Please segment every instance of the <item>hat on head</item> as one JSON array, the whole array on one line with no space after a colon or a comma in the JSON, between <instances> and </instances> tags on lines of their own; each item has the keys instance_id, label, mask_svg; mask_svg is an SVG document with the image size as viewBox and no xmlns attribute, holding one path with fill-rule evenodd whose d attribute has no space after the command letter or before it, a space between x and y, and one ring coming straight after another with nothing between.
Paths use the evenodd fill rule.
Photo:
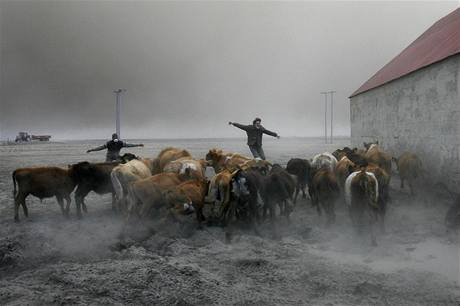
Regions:
<instances>
[{"instance_id":1,"label":"hat on head","mask_svg":"<svg viewBox=\"0 0 460 306\"><path fill-rule=\"evenodd\" d=\"M118 139L118 135L115 133L112 134L112 139Z\"/></svg>"},{"instance_id":2,"label":"hat on head","mask_svg":"<svg viewBox=\"0 0 460 306\"><path fill-rule=\"evenodd\" d=\"M253 124L254 124L258 121L259 122L261 122L261 119L257 117L253 120Z\"/></svg>"}]
</instances>

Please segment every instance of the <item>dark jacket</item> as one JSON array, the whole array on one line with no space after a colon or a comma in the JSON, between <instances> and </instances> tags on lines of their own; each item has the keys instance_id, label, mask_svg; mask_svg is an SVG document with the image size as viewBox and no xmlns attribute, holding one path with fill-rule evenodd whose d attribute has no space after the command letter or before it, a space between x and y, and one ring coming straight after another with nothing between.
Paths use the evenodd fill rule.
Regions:
<instances>
[{"instance_id":1,"label":"dark jacket","mask_svg":"<svg viewBox=\"0 0 460 306\"><path fill-rule=\"evenodd\" d=\"M261 126L258 128L254 125L244 125L236 123L231 124L245 131L246 131L248 138L246 143L250 146L262 146L262 134L264 133L271 136L276 137L278 136L277 133L268 130Z\"/></svg>"},{"instance_id":2,"label":"dark jacket","mask_svg":"<svg viewBox=\"0 0 460 306\"><path fill-rule=\"evenodd\" d=\"M92 151L97 151L105 149L107 149L106 160L107 161L111 161L119 159L120 155L119 156L120 150L124 147L134 147L141 146L138 144L129 144L119 140L118 141L110 140L105 144L96 148L89 150Z\"/></svg>"}]
</instances>

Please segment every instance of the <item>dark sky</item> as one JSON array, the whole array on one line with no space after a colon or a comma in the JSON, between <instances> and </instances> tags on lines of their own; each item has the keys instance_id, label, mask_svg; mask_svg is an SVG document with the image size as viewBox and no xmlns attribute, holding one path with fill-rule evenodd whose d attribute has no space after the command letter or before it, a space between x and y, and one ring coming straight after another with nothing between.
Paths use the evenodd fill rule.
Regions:
<instances>
[{"instance_id":1,"label":"dark sky","mask_svg":"<svg viewBox=\"0 0 460 306\"><path fill-rule=\"evenodd\" d=\"M248 123L256 116L262 117L264 127L278 132L283 136L307 136L322 135L324 126L324 99L319 92L332 89L337 91L334 101L335 132L341 135L349 135L349 95L432 24L458 6L458 2L156 2L82 2L4 1L0 3L1 37L1 139L12 138L21 130L39 134L51 134L57 139L107 138L114 130L115 104L114 89L122 87L128 90L124 98L122 118L122 138L209 137L224 137L243 136L240 131L227 125L228 121Z\"/></svg>"}]
</instances>

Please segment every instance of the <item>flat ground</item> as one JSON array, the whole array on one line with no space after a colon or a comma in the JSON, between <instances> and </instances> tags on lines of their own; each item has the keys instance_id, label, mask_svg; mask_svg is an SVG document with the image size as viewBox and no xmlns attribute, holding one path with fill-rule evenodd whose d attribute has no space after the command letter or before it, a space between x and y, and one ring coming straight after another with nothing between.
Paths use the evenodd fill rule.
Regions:
<instances>
[{"instance_id":1,"label":"flat ground","mask_svg":"<svg viewBox=\"0 0 460 306\"><path fill-rule=\"evenodd\" d=\"M120 247L118 236L123 222L111 212L110 197L91 194L87 197L88 213L82 221L75 218L75 205L71 205L71 220L64 219L54 199L45 199L42 204L38 199L28 198L30 217L17 224L13 222L13 208L11 171L18 167L36 165L63 165L86 159L101 160L103 155L80 155L93 144L85 143L10 146L0 146L0 304L22 305L31 304L94 304L225 305L459 305L460 291L456 284L458 277L458 244L451 242L456 238L446 232L443 220L451 200L447 194L419 185L417 197L411 198L406 190L400 190L398 175L393 175L391 193L393 201L389 206L386 222L387 233L378 236L378 247L370 247L367 237L356 237L352 231L349 218L343 204L337 202L337 224L326 228L324 217L318 217L308 199L299 201L289 221L278 217L276 236L268 223L261 226L261 237L244 230L237 231L231 244L225 243L224 231L217 227L207 227L197 231L194 216L187 216L180 225L165 221L152 223L157 232L140 242L130 242ZM265 149L271 159L284 164L291 157L308 157L331 148L314 141L286 139L279 142L267 141ZM241 142L203 140L195 142L147 143L145 148L134 152L152 156L168 144L189 148L196 157L203 157L207 149L218 146L245 154L247 150ZM346 140L331 147L344 146Z\"/></svg>"}]
</instances>

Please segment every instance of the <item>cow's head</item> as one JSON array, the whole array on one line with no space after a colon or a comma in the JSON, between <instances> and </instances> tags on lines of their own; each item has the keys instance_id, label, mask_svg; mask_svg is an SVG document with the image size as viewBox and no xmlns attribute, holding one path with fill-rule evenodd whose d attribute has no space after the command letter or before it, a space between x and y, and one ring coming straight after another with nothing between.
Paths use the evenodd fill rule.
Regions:
<instances>
[{"instance_id":1,"label":"cow's head","mask_svg":"<svg viewBox=\"0 0 460 306\"><path fill-rule=\"evenodd\" d=\"M332 153L333 156L338 160L340 160L344 153L345 152L341 149L338 149L333 152Z\"/></svg>"},{"instance_id":2,"label":"cow's head","mask_svg":"<svg viewBox=\"0 0 460 306\"><path fill-rule=\"evenodd\" d=\"M191 200L185 195L175 190L168 190L163 192L163 196L168 204L179 212L186 215L195 212L195 208Z\"/></svg>"},{"instance_id":3,"label":"cow's head","mask_svg":"<svg viewBox=\"0 0 460 306\"><path fill-rule=\"evenodd\" d=\"M219 149L212 149L206 154L205 159L208 163L209 166L213 167L216 172L216 173L221 171L221 165L219 165L219 161L224 157L223 151Z\"/></svg>"},{"instance_id":4,"label":"cow's head","mask_svg":"<svg viewBox=\"0 0 460 306\"><path fill-rule=\"evenodd\" d=\"M131 153L126 153L124 154L120 157L121 163L126 163L132 160L137 159L139 158L135 155Z\"/></svg>"},{"instance_id":5,"label":"cow's head","mask_svg":"<svg viewBox=\"0 0 460 306\"><path fill-rule=\"evenodd\" d=\"M75 180L80 181L86 174L90 172L90 165L91 165L88 161L85 161L74 164L68 165L68 169L71 177Z\"/></svg>"}]
</instances>

